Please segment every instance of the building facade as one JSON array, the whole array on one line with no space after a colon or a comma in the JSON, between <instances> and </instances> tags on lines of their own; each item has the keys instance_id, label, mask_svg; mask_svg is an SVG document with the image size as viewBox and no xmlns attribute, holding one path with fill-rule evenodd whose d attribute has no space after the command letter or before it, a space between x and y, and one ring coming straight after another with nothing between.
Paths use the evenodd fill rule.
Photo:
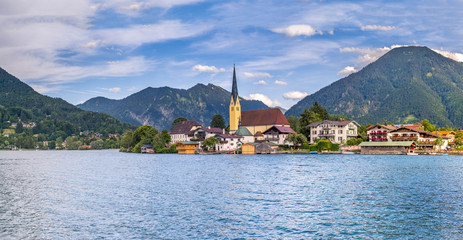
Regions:
<instances>
[{"instance_id":1,"label":"building facade","mask_svg":"<svg viewBox=\"0 0 463 240\"><path fill-rule=\"evenodd\" d=\"M347 140L358 137L358 132L357 130L360 125L352 120L333 121L327 120L322 121L314 122L308 125L310 132L310 143L314 143L316 139L327 139L334 143L339 143L337 144L345 143Z\"/></svg>"},{"instance_id":2,"label":"building facade","mask_svg":"<svg viewBox=\"0 0 463 240\"><path fill-rule=\"evenodd\" d=\"M229 109L229 115L230 133L233 133L237 131L239 127L241 116L241 109L238 92L237 85L235 67L234 65L233 72L233 80L231 97Z\"/></svg>"}]
</instances>

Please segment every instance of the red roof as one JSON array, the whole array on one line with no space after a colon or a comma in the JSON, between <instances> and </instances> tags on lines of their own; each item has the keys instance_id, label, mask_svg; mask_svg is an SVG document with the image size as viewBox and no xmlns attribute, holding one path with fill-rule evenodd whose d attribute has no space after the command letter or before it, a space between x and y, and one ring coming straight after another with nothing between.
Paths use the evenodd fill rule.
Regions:
<instances>
[{"instance_id":1,"label":"red roof","mask_svg":"<svg viewBox=\"0 0 463 240\"><path fill-rule=\"evenodd\" d=\"M271 125L290 125L290 124L287 120L279 108L272 108L270 109L264 109L258 110L244 111L242 112L241 121L241 125L244 126L248 126Z\"/></svg>"},{"instance_id":2,"label":"red roof","mask_svg":"<svg viewBox=\"0 0 463 240\"><path fill-rule=\"evenodd\" d=\"M290 127L278 126L274 126L270 128L264 132L264 134L270 130L272 129L276 129L279 133L295 133L295 131Z\"/></svg>"},{"instance_id":3,"label":"red roof","mask_svg":"<svg viewBox=\"0 0 463 240\"><path fill-rule=\"evenodd\" d=\"M186 134L190 132L193 127L200 127L201 125L195 121L193 120L189 120L191 121L184 121L179 123L175 125L169 133L170 134Z\"/></svg>"},{"instance_id":4,"label":"red roof","mask_svg":"<svg viewBox=\"0 0 463 240\"><path fill-rule=\"evenodd\" d=\"M418 132L424 134L430 135L433 136L437 138L441 137L443 139L450 139L449 137L443 136L436 134L432 133L419 129L411 127L406 126L402 126L404 127L401 127L395 130L391 131L392 132L399 131L397 130L403 129L407 129L411 131Z\"/></svg>"}]
</instances>

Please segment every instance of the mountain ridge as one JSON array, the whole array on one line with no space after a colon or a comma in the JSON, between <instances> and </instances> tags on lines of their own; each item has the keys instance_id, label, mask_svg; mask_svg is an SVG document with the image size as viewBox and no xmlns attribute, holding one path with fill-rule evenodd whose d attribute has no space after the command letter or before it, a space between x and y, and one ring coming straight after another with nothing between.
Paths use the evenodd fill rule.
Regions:
<instances>
[{"instance_id":1,"label":"mountain ridge","mask_svg":"<svg viewBox=\"0 0 463 240\"><path fill-rule=\"evenodd\" d=\"M425 118L439 125L446 125L458 127L463 127L463 64L443 56L426 47L401 47L393 49L374 62L369 64L360 71L352 74L333 83L306 97L294 105L286 112L286 116L299 116L305 108L309 108L316 100L332 113L344 115L358 120L362 124L392 121L396 123L406 123L420 120Z\"/></svg>"},{"instance_id":2,"label":"mountain ridge","mask_svg":"<svg viewBox=\"0 0 463 240\"><path fill-rule=\"evenodd\" d=\"M138 92L119 100L100 97L92 98L82 104L76 105L81 109L99 112L104 112L125 122L137 125L142 125L147 124L152 125L159 129L169 129L172 121L177 117L185 117L191 120L195 120L204 125L209 125L213 115L221 114L227 122L229 113L228 109L231 93L219 86L208 83L207 85L199 83L188 89L171 88L166 86L157 88L148 87ZM267 108L269 107L259 101L240 98L243 111Z\"/></svg>"}]
</instances>

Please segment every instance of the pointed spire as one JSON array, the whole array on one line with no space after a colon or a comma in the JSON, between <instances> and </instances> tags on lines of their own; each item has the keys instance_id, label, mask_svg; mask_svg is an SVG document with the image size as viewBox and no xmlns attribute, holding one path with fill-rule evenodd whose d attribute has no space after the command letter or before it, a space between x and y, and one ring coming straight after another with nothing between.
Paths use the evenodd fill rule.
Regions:
<instances>
[{"instance_id":1,"label":"pointed spire","mask_svg":"<svg viewBox=\"0 0 463 240\"><path fill-rule=\"evenodd\" d=\"M235 68L235 64L234 63L233 74L233 78L232 93L231 93L234 103L236 103L238 97L238 93L237 84Z\"/></svg>"}]
</instances>

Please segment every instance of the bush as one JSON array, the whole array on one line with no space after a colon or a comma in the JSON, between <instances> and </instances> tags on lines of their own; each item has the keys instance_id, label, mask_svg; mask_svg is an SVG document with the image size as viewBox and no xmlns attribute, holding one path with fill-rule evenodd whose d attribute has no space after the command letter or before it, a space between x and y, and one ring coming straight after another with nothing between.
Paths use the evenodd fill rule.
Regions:
<instances>
[{"instance_id":1,"label":"bush","mask_svg":"<svg viewBox=\"0 0 463 240\"><path fill-rule=\"evenodd\" d=\"M330 151L339 151L340 147L339 144L331 144Z\"/></svg>"},{"instance_id":2,"label":"bush","mask_svg":"<svg viewBox=\"0 0 463 240\"><path fill-rule=\"evenodd\" d=\"M306 143L302 145L304 146L300 147L303 149L309 149L310 147L310 145Z\"/></svg>"},{"instance_id":3,"label":"bush","mask_svg":"<svg viewBox=\"0 0 463 240\"><path fill-rule=\"evenodd\" d=\"M310 145L309 150L310 151L317 151L317 145Z\"/></svg>"},{"instance_id":4,"label":"bush","mask_svg":"<svg viewBox=\"0 0 463 240\"><path fill-rule=\"evenodd\" d=\"M317 151L322 152L320 151L326 150L330 150L331 148L331 142L329 140L325 139L321 139L317 144Z\"/></svg>"}]
</instances>

